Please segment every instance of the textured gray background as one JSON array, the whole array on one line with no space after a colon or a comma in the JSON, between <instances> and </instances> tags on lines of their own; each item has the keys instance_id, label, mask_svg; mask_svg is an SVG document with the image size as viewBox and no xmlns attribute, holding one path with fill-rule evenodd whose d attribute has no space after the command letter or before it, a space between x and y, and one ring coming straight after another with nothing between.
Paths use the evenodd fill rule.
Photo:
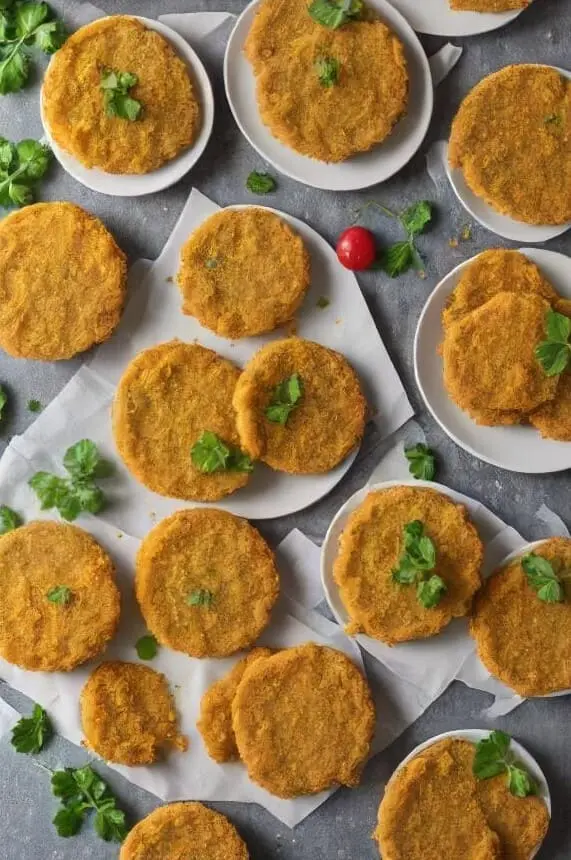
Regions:
<instances>
[{"instance_id":1,"label":"textured gray background","mask_svg":"<svg viewBox=\"0 0 571 860\"><path fill-rule=\"evenodd\" d=\"M434 189L425 171L424 154L430 141L444 137L463 94L484 75L510 62L543 62L569 67L571 0L538 0L508 28L487 35L454 41L466 49L458 67L438 89L434 119L425 145L404 171L382 187L356 194L337 194L315 191L282 177L271 204L307 221L331 242L348 223L353 209L372 197L395 209L421 198L432 199L439 209L436 224L420 243L427 260L428 278L424 282L412 273L392 282L378 271L359 278L377 325L399 370L432 447L439 453L439 480L485 503L530 539L542 536L533 514L544 500L571 524L571 499L567 474L532 476L513 475L478 462L449 441L426 413L415 386L412 365L413 332L424 301L438 280L460 261L485 248L506 243L475 225L472 239L453 249L448 243L469 221L448 188ZM451 729L487 725L481 713L491 699L456 682L390 749L370 762L359 789L341 791L292 832L259 807L224 803L218 807L232 817L247 841L253 860L366 860L377 856L371 837L382 783L412 746L437 733ZM198 166L174 188L155 196L128 201L104 197L86 190L55 166L42 192L43 199L70 199L102 217L132 258L157 256L194 184L220 204L253 202L243 186L250 169L263 169L263 162L242 138L231 117L221 84L221 40L205 58L216 90L217 114L213 138ZM50 822L54 809L47 775L29 758L17 755L6 740L0 743L0 859L5 860L79 860L117 858L119 848L101 843L86 826L83 835L67 842L57 837ZM568 739L571 712L569 698L527 702L497 724L521 740L541 763L547 775L554 800L553 824L540 856L544 860L569 860L571 854L570 790L571 748ZM23 432L32 417L25 408L29 397L49 402L79 366L79 360L54 365L14 361L0 353L0 381L11 393L8 415L0 432L0 452L11 435ZM365 480L382 451L373 435L369 435L356 465L331 496L304 513L261 526L271 542L275 543L295 525L320 542L333 513ZM0 99L0 134L13 139L42 135L38 106L38 79L25 92ZM219 9L240 13L246 0L97 0L107 12L128 12L151 16L168 12ZM153 809L158 801L113 773L105 773L134 821ZM40 757L50 766L77 765L86 760L84 753L58 737ZM380 243L392 241L397 236L391 224L370 216ZM1 684L0 694L20 711L30 709L25 698ZM80 4L71 0L53 0L53 6L66 17ZM548 244L552 250L570 251L571 239L565 236ZM430 54L443 41L429 37L424 42Z\"/></svg>"}]
</instances>

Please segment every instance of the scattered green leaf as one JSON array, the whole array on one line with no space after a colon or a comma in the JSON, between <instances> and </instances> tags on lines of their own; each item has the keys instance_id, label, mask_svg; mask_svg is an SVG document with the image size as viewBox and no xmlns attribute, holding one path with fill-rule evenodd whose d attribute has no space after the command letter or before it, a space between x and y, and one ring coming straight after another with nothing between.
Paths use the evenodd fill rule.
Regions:
<instances>
[{"instance_id":1,"label":"scattered green leaf","mask_svg":"<svg viewBox=\"0 0 571 860\"><path fill-rule=\"evenodd\" d=\"M437 575L433 575L427 580L423 580L417 584L417 597L419 601L424 608L432 608L438 605L448 588L442 578Z\"/></svg>"},{"instance_id":2,"label":"scattered green leaf","mask_svg":"<svg viewBox=\"0 0 571 860\"><path fill-rule=\"evenodd\" d=\"M106 784L90 765L75 769L69 768L53 773L51 782L53 795L61 800L61 806L53 820L58 835L65 838L72 837L80 831L87 813L91 810L95 811L94 827L98 836L108 842L113 841L119 843L123 841L128 831L125 813L118 808L116 799Z\"/></svg>"},{"instance_id":3,"label":"scattered green leaf","mask_svg":"<svg viewBox=\"0 0 571 860\"><path fill-rule=\"evenodd\" d=\"M5 505L0 505L0 535L2 535L17 528L22 525L22 518L13 510Z\"/></svg>"},{"instance_id":4,"label":"scattered green leaf","mask_svg":"<svg viewBox=\"0 0 571 860\"><path fill-rule=\"evenodd\" d=\"M424 265L415 243L415 238L426 230L427 226L432 222L433 210L432 204L427 201L420 201L408 207L399 214L394 212L376 201L369 201L356 212L356 221L360 218L364 212L371 208L379 211L386 216L399 221L406 235L406 239L390 245L381 256L379 262L374 268L382 268L390 277L394 278L414 267L421 277L425 277Z\"/></svg>"},{"instance_id":5,"label":"scattered green leaf","mask_svg":"<svg viewBox=\"0 0 571 860\"><path fill-rule=\"evenodd\" d=\"M339 80L341 65L337 59L327 56L322 56L317 59L315 63L315 68L320 84L325 88L330 88L337 84Z\"/></svg>"},{"instance_id":6,"label":"scattered green leaf","mask_svg":"<svg viewBox=\"0 0 571 860\"><path fill-rule=\"evenodd\" d=\"M187 604L190 606L203 606L209 608L214 604L214 595L211 591L204 589L194 589L189 595L187 599Z\"/></svg>"},{"instance_id":7,"label":"scattered green leaf","mask_svg":"<svg viewBox=\"0 0 571 860\"><path fill-rule=\"evenodd\" d=\"M482 780L490 779L503 773L507 773L507 786L512 795L519 797L524 797L537 793L537 786L523 766L516 761L515 756L510 748L511 738L507 733L500 731L492 731L489 736L478 742L473 763L473 772L476 778Z\"/></svg>"},{"instance_id":8,"label":"scattered green leaf","mask_svg":"<svg viewBox=\"0 0 571 860\"><path fill-rule=\"evenodd\" d=\"M550 603L554 603L563 602L565 595L562 580L555 570L552 563L546 559L534 553L530 553L522 559L522 568L526 576L528 583L537 594L540 600Z\"/></svg>"},{"instance_id":9,"label":"scattered green leaf","mask_svg":"<svg viewBox=\"0 0 571 860\"><path fill-rule=\"evenodd\" d=\"M411 267L413 260L412 248L409 240L396 243L388 248L383 254L381 259L382 267L389 277L394 278L405 272Z\"/></svg>"},{"instance_id":10,"label":"scattered green leaf","mask_svg":"<svg viewBox=\"0 0 571 860\"><path fill-rule=\"evenodd\" d=\"M431 449L425 444L420 443L414 446L405 448L404 451L405 456L409 463L409 471L414 478L427 481L431 481L435 478L436 466L435 455Z\"/></svg>"},{"instance_id":11,"label":"scattered green leaf","mask_svg":"<svg viewBox=\"0 0 571 860\"><path fill-rule=\"evenodd\" d=\"M327 308L330 304L330 299L329 299L325 296L320 296L317 301L316 305L319 309L323 309Z\"/></svg>"},{"instance_id":12,"label":"scattered green leaf","mask_svg":"<svg viewBox=\"0 0 571 860\"><path fill-rule=\"evenodd\" d=\"M265 415L270 422L279 424L285 427L291 413L299 406L303 395L303 383L299 374L295 373L289 377L283 380L274 388L268 405L265 410Z\"/></svg>"},{"instance_id":13,"label":"scattered green leaf","mask_svg":"<svg viewBox=\"0 0 571 860\"><path fill-rule=\"evenodd\" d=\"M140 118L143 108L142 104L130 95L130 90L138 84L138 76L129 72L123 72L107 68L102 71L100 81L100 87L102 91L105 110L108 117L116 117L133 122Z\"/></svg>"},{"instance_id":14,"label":"scattered green leaf","mask_svg":"<svg viewBox=\"0 0 571 860\"><path fill-rule=\"evenodd\" d=\"M29 399L27 406L28 410L33 413L38 413L42 411L42 405L40 401L35 399Z\"/></svg>"},{"instance_id":15,"label":"scattered green leaf","mask_svg":"<svg viewBox=\"0 0 571 860\"><path fill-rule=\"evenodd\" d=\"M73 595L71 590L66 586L56 586L47 591L47 599L52 603L59 605L64 606L70 603Z\"/></svg>"},{"instance_id":16,"label":"scattered green leaf","mask_svg":"<svg viewBox=\"0 0 571 860\"><path fill-rule=\"evenodd\" d=\"M36 48L45 53L52 54L64 43L66 34L61 22L55 19L48 4L43 2L22 2L22 0L4 0L0 6L0 95L19 91L26 84L29 74L30 60L27 51L31 48Z\"/></svg>"},{"instance_id":17,"label":"scattered green leaf","mask_svg":"<svg viewBox=\"0 0 571 860\"><path fill-rule=\"evenodd\" d=\"M423 232L432 219L432 207L430 203L426 201L419 201L406 209L399 217L400 222L409 236L412 237L416 236Z\"/></svg>"},{"instance_id":18,"label":"scattered green leaf","mask_svg":"<svg viewBox=\"0 0 571 860\"><path fill-rule=\"evenodd\" d=\"M39 704L35 704L32 713L30 717L22 717L12 729L11 743L18 753L32 754L36 754L40 752L53 734L53 728L47 713Z\"/></svg>"},{"instance_id":19,"label":"scattered green leaf","mask_svg":"<svg viewBox=\"0 0 571 860\"><path fill-rule=\"evenodd\" d=\"M569 339L571 332L571 319L550 309L546 313L545 327L547 339L538 344L535 350L535 355L545 373L549 377L561 374L568 367L571 356L571 346Z\"/></svg>"},{"instance_id":20,"label":"scattered green leaf","mask_svg":"<svg viewBox=\"0 0 571 860\"><path fill-rule=\"evenodd\" d=\"M138 656L141 660L149 661L155 658L158 652L158 644L156 639L153 635L149 634L139 638L136 644L136 648Z\"/></svg>"},{"instance_id":21,"label":"scattered green leaf","mask_svg":"<svg viewBox=\"0 0 571 860\"><path fill-rule=\"evenodd\" d=\"M4 138L0 138L0 206L4 208L27 205L33 201L33 188L45 174L50 164L52 157L51 151L46 145L31 139L24 140L14 144Z\"/></svg>"},{"instance_id":22,"label":"scattered green leaf","mask_svg":"<svg viewBox=\"0 0 571 860\"><path fill-rule=\"evenodd\" d=\"M0 421L3 417L3 412L4 408L7 404L8 398L7 394L4 388L0 384Z\"/></svg>"},{"instance_id":23,"label":"scattered green leaf","mask_svg":"<svg viewBox=\"0 0 571 860\"><path fill-rule=\"evenodd\" d=\"M272 192L276 189L277 185L275 178L270 173L264 172L252 171L249 175L246 182L246 187L251 193L258 194L266 194Z\"/></svg>"},{"instance_id":24,"label":"scattered green leaf","mask_svg":"<svg viewBox=\"0 0 571 860\"><path fill-rule=\"evenodd\" d=\"M363 8L363 4L362 0L313 0L308 9L309 14L314 21L329 29L336 29L347 23L360 17Z\"/></svg>"},{"instance_id":25,"label":"scattered green leaf","mask_svg":"<svg viewBox=\"0 0 571 860\"><path fill-rule=\"evenodd\" d=\"M416 595L419 602L424 608L429 609L438 605L447 590L446 584L442 578L432 572L436 565L436 549L432 540L424 534L424 524L420 521L416 520L405 525L403 531L403 544L398 565L392 572L393 581L401 585L409 585L416 584Z\"/></svg>"},{"instance_id":26,"label":"scattered green leaf","mask_svg":"<svg viewBox=\"0 0 571 860\"><path fill-rule=\"evenodd\" d=\"M219 471L228 471L251 472L254 468L252 460L238 448L224 443L217 434L210 431L204 431L191 449L191 459L194 466L200 471L206 473L213 473Z\"/></svg>"}]
</instances>

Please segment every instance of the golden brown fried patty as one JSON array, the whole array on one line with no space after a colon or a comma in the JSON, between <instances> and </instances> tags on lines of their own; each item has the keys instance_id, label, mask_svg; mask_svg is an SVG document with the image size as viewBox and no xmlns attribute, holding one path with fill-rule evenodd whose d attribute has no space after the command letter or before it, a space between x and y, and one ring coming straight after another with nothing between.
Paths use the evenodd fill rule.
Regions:
<instances>
[{"instance_id":1,"label":"golden brown fried patty","mask_svg":"<svg viewBox=\"0 0 571 860\"><path fill-rule=\"evenodd\" d=\"M200 124L200 110L187 68L166 39L137 20L126 16L108 16L81 28L70 37L52 59L43 86L43 110L50 132L56 143L89 168L95 167L113 174L145 174L157 169L194 143ZM136 75L139 81L128 94L142 104L142 113L136 121L107 116L103 93L100 87L102 72L107 69Z\"/></svg>"},{"instance_id":2,"label":"golden brown fried patty","mask_svg":"<svg viewBox=\"0 0 571 860\"><path fill-rule=\"evenodd\" d=\"M499 13L526 8L531 2L531 0L450 0L451 9L458 11L466 11Z\"/></svg>"},{"instance_id":3,"label":"golden brown fried patty","mask_svg":"<svg viewBox=\"0 0 571 860\"><path fill-rule=\"evenodd\" d=\"M535 355L536 346L545 339L545 321L550 305L540 296L501 292L446 330L443 347L444 383L450 397L461 409L478 412L482 409L528 413L556 396L558 377L547 377Z\"/></svg>"},{"instance_id":4,"label":"golden brown fried patty","mask_svg":"<svg viewBox=\"0 0 571 860\"><path fill-rule=\"evenodd\" d=\"M0 538L0 654L7 661L29 670L48 671L69 671L101 653L116 632L120 614L120 595L115 583L113 562L90 535L75 526L47 521L36 521L8 533ZM54 589L70 589L64 593L63 602L56 602Z\"/></svg>"},{"instance_id":5,"label":"golden brown fried patty","mask_svg":"<svg viewBox=\"0 0 571 860\"><path fill-rule=\"evenodd\" d=\"M266 344L248 363L237 384L233 400L241 443L250 456L262 460L274 469L295 474L323 473L331 470L359 445L364 432L366 411L366 403L356 374L342 355L316 343L294 337ZM303 391L301 400L284 425L270 421L265 414L277 386L295 374L300 375Z\"/></svg>"},{"instance_id":6,"label":"golden brown fried patty","mask_svg":"<svg viewBox=\"0 0 571 860\"><path fill-rule=\"evenodd\" d=\"M234 732L232 726L232 703L239 685L248 667L256 661L270 656L273 652L267 648L254 648L244 657L224 676L212 685L202 697L200 709L200 717L197 723L197 728L202 737L208 753L211 758L219 763L234 760L239 758Z\"/></svg>"},{"instance_id":7,"label":"golden brown fried patty","mask_svg":"<svg viewBox=\"0 0 571 860\"><path fill-rule=\"evenodd\" d=\"M59 202L35 204L10 214L0 222L0 347L14 357L52 361L70 358L94 345L108 339L120 320L126 292L126 258L101 221L74 204Z\"/></svg>"},{"instance_id":8,"label":"golden brown fried patty","mask_svg":"<svg viewBox=\"0 0 571 860\"><path fill-rule=\"evenodd\" d=\"M270 331L291 320L303 300L309 284L310 258L302 240L283 219L271 212L257 207L223 210L207 219L190 237L182 249L178 281L183 297L183 312L196 317L200 323L223 337L235 339Z\"/></svg>"},{"instance_id":9,"label":"golden brown fried patty","mask_svg":"<svg viewBox=\"0 0 571 860\"><path fill-rule=\"evenodd\" d=\"M245 520L223 511L212 509L192 509L178 512L160 522L143 540L137 556L135 589L138 602L148 627L162 644L195 657L221 657L230 655L253 644L269 622L270 614L279 592L279 579L273 552L256 529Z\"/></svg>"},{"instance_id":10,"label":"golden brown fried patty","mask_svg":"<svg viewBox=\"0 0 571 860\"><path fill-rule=\"evenodd\" d=\"M246 846L233 825L226 817L198 803L175 803L158 808L136 825L130 832L121 848L119 860L188 860L192 858L208 860L248 860L249 856Z\"/></svg>"},{"instance_id":11,"label":"golden brown fried patty","mask_svg":"<svg viewBox=\"0 0 571 860\"><path fill-rule=\"evenodd\" d=\"M309 0L265 0L260 5L245 45L245 53L253 67L257 85L257 97L261 118L276 138L300 153L324 162L341 162L358 153L367 151L387 138L396 123L406 111L409 96L407 64L403 44L386 25L377 20L353 21L336 30L329 29L315 22L308 13ZM319 64L325 59L339 63L338 81L330 87L320 82Z\"/></svg>"},{"instance_id":12,"label":"golden brown fried patty","mask_svg":"<svg viewBox=\"0 0 571 860\"><path fill-rule=\"evenodd\" d=\"M453 122L449 146L450 165L454 168L461 168L469 188L496 210L517 220L532 224L563 224L571 219L571 82L554 69L537 65L522 64L508 66L482 80L465 98Z\"/></svg>"},{"instance_id":13,"label":"golden brown fried patty","mask_svg":"<svg viewBox=\"0 0 571 860\"><path fill-rule=\"evenodd\" d=\"M568 369L559 378L556 394L554 399L544 404L529 415L529 421L540 433L543 438L565 442L571 442L571 374Z\"/></svg>"},{"instance_id":14,"label":"golden brown fried patty","mask_svg":"<svg viewBox=\"0 0 571 860\"><path fill-rule=\"evenodd\" d=\"M476 530L467 517L466 510L442 494L433 490L402 486L369 493L365 500L351 515L341 536L339 551L334 567L334 577L350 619L346 630L352 634L361 632L390 644L437 635L454 617L466 615L470 610L472 598L481 583L480 571L483 557L483 547ZM397 568L402 551L404 526L414 521L422 521L425 535L435 543L436 565L434 572L446 582L447 590L438 606L427 609L417 599L415 585L402 585L394 581L392 573Z\"/></svg>"},{"instance_id":15,"label":"golden brown fried patty","mask_svg":"<svg viewBox=\"0 0 571 860\"><path fill-rule=\"evenodd\" d=\"M116 661L101 664L90 676L83 688L80 701L82 727L86 737L85 745L107 761L133 766L151 764L158 759L163 749L168 748L183 750L187 749L187 740L178 733L176 709L165 677L146 666L139 664Z\"/></svg>"},{"instance_id":16,"label":"golden brown fried patty","mask_svg":"<svg viewBox=\"0 0 571 860\"><path fill-rule=\"evenodd\" d=\"M394 774L387 786L379 810L379 822L375 835L384 860L442 860L446 857L457 860L529 860L530 854L543 841L550 818L544 803L538 797L516 798L509 793L504 775L480 782L473 776L472 769L475 748L470 742L449 738L437 742L416 756Z\"/></svg>"},{"instance_id":17,"label":"golden brown fried patty","mask_svg":"<svg viewBox=\"0 0 571 860\"><path fill-rule=\"evenodd\" d=\"M471 625L471 633L475 640L479 657L490 672L522 696L538 696L571 689L571 578L563 579L565 598L562 603L550 603L542 601L530 585L521 565L521 559L516 559L489 578L476 598ZM533 552L555 564L556 573L565 574L571 569L571 539L553 537Z\"/></svg>"},{"instance_id":18,"label":"golden brown fried patty","mask_svg":"<svg viewBox=\"0 0 571 860\"><path fill-rule=\"evenodd\" d=\"M472 311L481 306L501 292L538 295L551 304L555 304L559 298L552 286L543 276L537 265L530 259L520 252L506 249L491 249L479 254L463 270L457 285L449 297L442 316L443 327L446 329Z\"/></svg>"},{"instance_id":19,"label":"golden brown fried patty","mask_svg":"<svg viewBox=\"0 0 571 860\"><path fill-rule=\"evenodd\" d=\"M140 352L129 364L118 386L113 407L113 431L118 451L131 473L151 490L165 496L200 501L214 501L246 485L250 476L248 472L232 470L203 473L192 463L191 449L205 431L216 433L226 446L237 446L239 441L231 402L241 373L234 365L214 352L199 345L172 341Z\"/></svg>"},{"instance_id":20,"label":"golden brown fried patty","mask_svg":"<svg viewBox=\"0 0 571 860\"><path fill-rule=\"evenodd\" d=\"M337 784L352 786L357 785L370 748L375 722L375 711L368 685L362 674L344 654L330 648L307 643L254 662L245 673L232 704L233 724L239 755L246 766L251 779L276 796L286 798L316 793Z\"/></svg>"}]
</instances>

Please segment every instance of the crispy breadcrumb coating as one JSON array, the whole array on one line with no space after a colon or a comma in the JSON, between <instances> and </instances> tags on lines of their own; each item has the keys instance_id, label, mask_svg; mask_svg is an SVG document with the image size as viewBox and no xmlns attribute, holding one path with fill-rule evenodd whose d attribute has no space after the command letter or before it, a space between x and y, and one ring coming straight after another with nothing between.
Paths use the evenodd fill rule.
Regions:
<instances>
[{"instance_id":1,"label":"crispy breadcrumb coating","mask_svg":"<svg viewBox=\"0 0 571 860\"><path fill-rule=\"evenodd\" d=\"M510 11L517 9L523 9L530 5L531 0L450 0L451 10L460 11L469 11L485 13L500 13Z\"/></svg>"}]
</instances>

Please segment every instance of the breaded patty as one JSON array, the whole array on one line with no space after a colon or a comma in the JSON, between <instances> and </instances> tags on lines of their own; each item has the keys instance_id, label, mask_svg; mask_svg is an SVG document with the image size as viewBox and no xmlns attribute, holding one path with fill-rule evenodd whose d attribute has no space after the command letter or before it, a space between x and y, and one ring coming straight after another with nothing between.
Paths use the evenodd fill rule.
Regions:
<instances>
[{"instance_id":1,"label":"breaded patty","mask_svg":"<svg viewBox=\"0 0 571 860\"><path fill-rule=\"evenodd\" d=\"M126 258L102 222L78 206L65 202L33 204L10 214L0 222L0 347L14 357L50 361L68 359L98 343L108 339L120 320L126 293Z\"/></svg>"},{"instance_id":2,"label":"breaded patty","mask_svg":"<svg viewBox=\"0 0 571 860\"><path fill-rule=\"evenodd\" d=\"M339 353L313 342L293 337L270 343L260 349L248 363L237 384L233 400L241 443L250 456L263 461L276 470L297 474L323 473L331 470L359 445L364 432L367 405L357 376L345 358ZM302 391L301 398L284 425L268 419L266 411L274 399L277 387L296 374L300 378Z\"/></svg>"},{"instance_id":3,"label":"breaded patty","mask_svg":"<svg viewBox=\"0 0 571 860\"><path fill-rule=\"evenodd\" d=\"M508 66L482 80L465 98L453 122L449 145L449 159L452 167L462 169L466 182L472 191L499 212L520 221L532 224L563 224L571 219L571 82L554 69L538 65L521 64Z\"/></svg>"},{"instance_id":4,"label":"breaded patty","mask_svg":"<svg viewBox=\"0 0 571 860\"><path fill-rule=\"evenodd\" d=\"M451 10L462 11L469 11L487 13L499 13L526 8L533 0L450 0Z\"/></svg>"},{"instance_id":5,"label":"breaded patty","mask_svg":"<svg viewBox=\"0 0 571 860\"><path fill-rule=\"evenodd\" d=\"M485 781L477 781L472 772L475 749L473 744L465 740L449 738L437 742L416 756L393 776L387 786L379 810L379 822L375 835L384 860L500 860L529 860L531 853L543 840L549 821L548 810L539 797L518 798L510 794L504 774Z\"/></svg>"},{"instance_id":6,"label":"breaded patty","mask_svg":"<svg viewBox=\"0 0 571 860\"><path fill-rule=\"evenodd\" d=\"M559 381L554 399L543 405L529 415L529 421L540 433L543 438L565 442L571 442L571 372L567 371L559 376Z\"/></svg>"},{"instance_id":7,"label":"breaded patty","mask_svg":"<svg viewBox=\"0 0 571 860\"><path fill-rule=\"evenodd\" d=\"M69 671L100 654L114 635L119 621L121 596L115 583L115 570L111 560L91 535L74 526L50 521L36 521L7 533L0 538L0 656L9 662L29 670L50 672Z\"/></svg>"},{"instance_id":8,"label":"breaded patty","mask_svg":"<svg viewBox=\"0 0 571 860\"><path fill-rule=\"evenodd\" d=\"M163 520L151 530L141 544L137 557L135 586L136 596L148 627L162 644L195 657L219 657L228 656L253 644L269 622L271 610L279 594L279 579L273 552L257 530L246 521L227 512L214 509L199 508L177 512Z\"/></svg>"},{"instance_id":9,"label":"breaded patty","mask_svg":"<svg viewBox=\"0 0 571 860\"><path fill-rule=\"evenodd\" d=\"M248 472L231 469L205 473L192 463L191 450L205 431L215 433L226 446L238 446L239 439L231 402L241 372L231 363L202 345L171 341L141 352L129 364L118 386L113 407L113 431L118 451L130 472L151 490L165 496L198 501L215 501L246 485L250 476Z\"/></svg>"},{"instance_id":10,"label":"breaded patty","mask_svg":"<svg viewBox=\"0 0 571 860\"><path fill-rule=\"evenodd\" d=\"M361 632L392 645L397 643L436 635L455 617L463 616L469 613L473 596L481 584L482 544L475 528L468 519L465 508L452 502L447 496L430 489L401 486L369 493L365 500L350 516L340 539L339 552L334 565L334 577L340 591L340 596L349 616L348 633L353 634ZM422 522L425 535L434 542L436 553L435 573L444 580L448 589L437 606L426 608L417 599L415 587L396 583L392 575L398 564L402 552L404 526L415 521Z\"/></svg>"},{"instance_id":11,"label":"breaded patty","mask_svg":"<svg viewBox=\"0 0 571 860\"><path fill-rule=\"evenodd\" d=\"M491 249L479 254L463 270L457 285L449 297L442 315L443 327L446 329L472 311L481 306L501 292L538 295L553 305L560 298L535 263L519 251L503 249Z\"/></svg>"},{"instance_id":12,"label":"breaded patty","mask_svg":"<svg viewBox=\"0 0 571 860\"><path fill-rule=\"evenodd\" d=\"M338 784L349 786L357 786L365 762L368 756L375 725L375 710L367 682L355 665L340 651L310 643L281 651L268 658L255 661L245 673L232 704L233 725L238 751L251 779L274 795L284 798L316 793Z\"/></svg>"},{"instance_id":13,"label":"breaded patty","mask_svg":"<svg viewBox=\"0 0 571 860\"><path fill-rule=\"evenodd\" d=\"M291 320L301 303L309 286L310 258L302 240L285 221L272 212L258 207L222 210L209 218L192 234L182 249L178 281L183 297L183 312L196 317L201 324L226 338L237 339L270 331Z\"/></svg>"},{"instance_id":14,"label":"breaded patty","mask_svg":"<svg viewBox=\"0 0 571 860\"><path fill-rule=\"evenodd\" d=\"M526 414L555 397L558 377L547 377L535 355L536 346L545 338L545 319L550 306L546 300L536 295L501 292L448 328L442 349L444 369L444 383L450 397L461 408L469 412L483 410L515 411Z\"/></svg>"},{"instance_id":15,"label":"breaded patty","mask_svg":"<svg viewBox=\"0 0 571 860\"><path fill-rule=\"evenodd\" d=\"M200 709L200 717L197 723L197 728L202 737L208 753L211 758L220 763L238 759L239 755L232 726L232 703L239 685L248 667L256 661L270 656L273 652L267 648L254 648L244 657L224 676L212 685L202 697Z\"/></svg>"},{"instance_id":16,"label":"breaded patty","mask_svg":"<svg viewBox=\"0 0 571 860\"><path fill-rule=\"evenodd\" d=\"M83 27L71 35L52 59L43 84L43 111L51 134L56 143L89 168L98 168L111 174L145 174L157 169L178 155L193 143L200 129L201 111L186 65L163 36L132 17L122 16L107 16ZM128 94L142 105L140 117L134 121L107 115L101 84L102 73L107 69L137 75L138 81Z\"/></svg>"},{"instance_id":17,"label":"breaded patty","mask_svg":"<svg viewBox=\"0 0 571 860\"><path fill-rule=\"evenodd\" d=\"M199 803L187 802L167 805L156 809L136 825L130 832L121 848L119 860L188 860L192 858L208 860L248 860L249 856L247 848L232 823L223 815Z\"/></svg>"},{"instance_id":18,"label":"breaded patty","mask_svg":"<svg viewBox=\"0 0 571 860\"><path fill-rule=\"evenodd\" d=\"M308 13L309 0L263 0L258 10L245 45L245 53L254 70L258 105L262 120L276 139L302 154L326 162L341 162L358 153L367 151L387 138L400 118L406 113L409 97L409 81L404 46L395 34L384 24L377 20L352 21L334 31L315 22ZM324 60L337 63L337 81L328 87L320 81L319 69Z\"/></svg>"},{"instance_id":19,"label":"breaded patty","mask_svg":"<svg viewBox=\"0 0 571 860\"><path fill-rule=\"evenodd\" d=\"M178 733L176 708L165 677L148 667L140 664L116 661L103 663L93 671L82 690L80 701L82 727L85 735L84 745L107 761L132 766L151 764L160 758L163 750L170 749L187 750L187 739Z\"/></svg>"},{"instance_id":20,"label":"breaded patty","mask_svg":"<svg viewBox=\"0 0 571 860\"><path fill-rule=\"evenodd\" d=\"M528 582L519 558L489 577L475 601L470 631L476 642L479 657L490 672L522 696L541 696L571 688L571 578L562 579L565 593L564 602L550 603L541 600ZM566 538L552 538L533 551L556 565L556 572L567 574L571 566L571 540Z\"/></svg>"}]
</instances>

